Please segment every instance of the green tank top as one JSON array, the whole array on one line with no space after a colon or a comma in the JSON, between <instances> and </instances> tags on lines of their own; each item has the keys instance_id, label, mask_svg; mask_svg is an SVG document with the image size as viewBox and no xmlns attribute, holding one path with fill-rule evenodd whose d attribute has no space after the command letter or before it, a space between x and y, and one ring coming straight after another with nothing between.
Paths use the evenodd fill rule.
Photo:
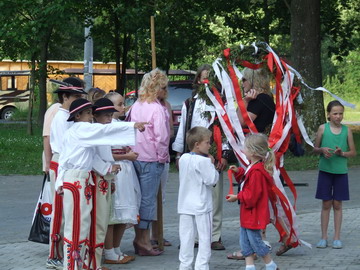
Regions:
<instances>
[{"instance_id":1,"label":"green tank top","mask_svg":"<svg viewBox=\"0 0 360 270\"><path fill-rule=\"evenodd\" d=\"M332 134L329 123L325 123L324 132L322 136L321 147L328 147L335 150L336 146L340 147L343 152L347 152L349 147L348 146L348 130L347 126L342 125L341 133L337 134ZM345 174L348 172L347 163L347 158L336 155L332 155L328 160L322 155L320 155L319 170L330 173L337 174Z\"/></svg>"}]
</instances>

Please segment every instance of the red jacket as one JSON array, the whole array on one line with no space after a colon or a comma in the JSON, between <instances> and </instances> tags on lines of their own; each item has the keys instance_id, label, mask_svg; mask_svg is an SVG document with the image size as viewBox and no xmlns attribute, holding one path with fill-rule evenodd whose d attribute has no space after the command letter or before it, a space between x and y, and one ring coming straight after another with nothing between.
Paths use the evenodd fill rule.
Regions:
<instances>
[{"instance_id":1,"label":"red jacket","mask_svg":"<svg viewBox=\"0 0 360 270\"><path fill-rule=\"evenodd\" d=\"M265 229L270 222L269 201L269 191L270 185L268 181L273 181L272 178L264 168L263 163L261 162L252 166L246 174L245 177L245 182L242 189L238 194L237 197L240 201L240 219L241 227L249 229ZM236 180L239 182L244 172L242 169L238 174L235 175Z\"/></svg>"}]
</instances>

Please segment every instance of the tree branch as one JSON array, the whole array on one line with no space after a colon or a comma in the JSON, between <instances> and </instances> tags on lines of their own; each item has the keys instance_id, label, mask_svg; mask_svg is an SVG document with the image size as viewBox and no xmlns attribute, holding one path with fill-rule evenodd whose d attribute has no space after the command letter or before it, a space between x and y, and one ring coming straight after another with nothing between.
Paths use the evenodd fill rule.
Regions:
<instances>
[{"instance_id":1,"label":"tree branch","mask_svg":"<svg viewBox=\"0 0 360 270\"><path fill-rule=\"evenodd\" d=\"M291 8L287 0L283 0L288 9L291 15Z\"/></svg>"}]
</instances>

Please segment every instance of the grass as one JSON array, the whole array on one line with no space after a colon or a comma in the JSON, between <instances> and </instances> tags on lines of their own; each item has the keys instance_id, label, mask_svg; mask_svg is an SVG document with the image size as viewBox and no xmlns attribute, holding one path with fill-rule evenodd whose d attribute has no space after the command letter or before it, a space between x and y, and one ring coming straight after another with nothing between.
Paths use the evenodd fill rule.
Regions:
<instances>
[{"instance_id":1,"label":"grass","mask_svg":"<svg viewBox=\"0 0 360 270\"><path fill-rule=\"evenodd\" d=\"M42 140L42 129L38 126L34 126L34 135L30 136L26 134L26 124L0 124L0 175L18 174L23 175L38 175L42 173L42 151L43 147Z\"/></svg>"},{"instance_id":2,"label":"grass","mask_svg":"<svg viewBox=\"0 0 360 270\"><path fill-rule=\"evenodd\" d=\"M42 151L43 147L42 142L42 128L38 126L34 126L34 135L30 136L26 134L26 124L0 124L0 175L10 175L14 174L27 175L40 175L42 172ZM299 170L299 171L317 169L319 157L310 153L300 157L295 157L290 153L286 153L285 158L285 167L288 171ZM351 126L354 133L354 139L357 151L360 152L360 126ZM349 159L349 166L356 166L360 165L360 154L355 157ZM172 162L170 168L170 172L177 172L174 162Z\"/></svg>"},{"instance_id":3,"label":"grass","mask_svg":"<svg viewBox=\"0 0 360 270\"><path fill-rule=\"evenodd\" d=\"M345 107L343 122L348 122L359 121L360 117L360 101L352 99L349 99L343 98L347 101L355 105L356 107L353 109L349 107ZM327 104L331 101L335 99L330 96L331 95L324 95L324 107L326 112L326 110Z\"/></svg>"}]
</instances>

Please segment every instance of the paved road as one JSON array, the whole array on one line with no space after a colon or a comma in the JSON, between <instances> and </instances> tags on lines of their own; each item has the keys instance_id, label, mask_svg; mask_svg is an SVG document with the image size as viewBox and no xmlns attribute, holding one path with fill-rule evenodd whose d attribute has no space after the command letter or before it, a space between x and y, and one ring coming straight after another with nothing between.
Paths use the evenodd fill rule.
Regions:
<instances>
[{"instance_id":1,"label":"paved road","mask_svg":"<svg viewBox=\"0 0 360 270\"><path fill-rule=\"evenodd\" d=\"M0 176L0 205L2 206L0 214L0 269L12 269L16 270L25 269L45 269L44 263L47 255L47 245L28 242L27 238L34 209L42 180L42 176ZM340 250L328 248L324 250L301 247L291 250L283 256L274 258L281 269L301 270L310 269L360 269L360 235L358 231L360 220L360 185L359 181L360 167L350 169L350 192L351 200L344 203L344 219L342 231L342 239L344 243L344 248ZM164 208L164 227L165 237L173 243L173 247L168 247L163 255L156 257L137 257L135 261L127 265L113 266L107 266L113 269L178 269L178 217L176 213L178 178L177 173L171 173L167 189L166 204ZM298 195L297 209L298 215L299 231L302 239L314 245L320 237L320 222L319 218L320 202L314 198L317 176L317 171L308 171L304 172L288 172L295 183L309 184L297 187ZM237 205L224 202L223 242L227 246L227 251L213 251L211 260L210 269L244 269L244 262L225 259L227 253L238 249L239 210ZM130 228L125 234L122 245L122 250L132 254L133 250L132 246L133 232ZM268 230L268 237L275 251L278 247L278 235L271 225ZM258 269L265 269L259 259L256 263ZM333 231L333 226L331 221L329 231L331 239ZM224 190L228 190L228 184L225 180Z\"/></svg>"}]
</instances>

